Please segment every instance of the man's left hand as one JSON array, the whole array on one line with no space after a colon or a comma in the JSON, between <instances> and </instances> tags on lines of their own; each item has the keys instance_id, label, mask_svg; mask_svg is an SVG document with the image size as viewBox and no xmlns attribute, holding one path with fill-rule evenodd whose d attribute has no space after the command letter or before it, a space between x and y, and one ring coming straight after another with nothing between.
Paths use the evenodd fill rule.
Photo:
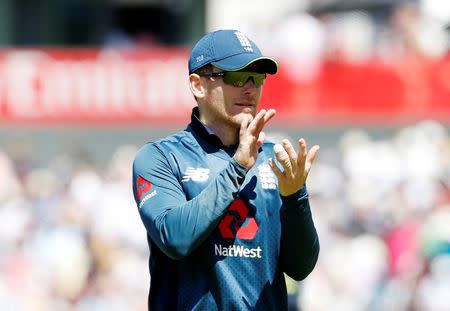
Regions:
<instances>
[{"instance_id":1,"label":"man's left hand","mask_svg":"<svg viewBox=\"0 0 450 311\"><path fill-rule=\"evenodd\" d=\"M274 150L276 158L283 168L283 171L275 164L273 159L269 159L269 164L278 179L279 191L282 196L288 196L300 190L304 186L313 162L314 162L318 151L320 147L315 144L308 152L305 140L302 137L299 141L299 153L297 154L291 143L286 139L282 140L282 143L274 145Z\"/></svg>"}]
</instances>

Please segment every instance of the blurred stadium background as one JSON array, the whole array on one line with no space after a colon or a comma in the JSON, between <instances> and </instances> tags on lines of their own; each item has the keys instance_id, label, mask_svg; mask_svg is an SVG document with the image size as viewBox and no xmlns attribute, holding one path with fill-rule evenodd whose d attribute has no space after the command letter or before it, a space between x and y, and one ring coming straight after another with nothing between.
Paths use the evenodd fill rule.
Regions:
<instances>
[{"instance_id":1,"label":"blurred stadium background","mask_svg":"<svg viewBox=\"0 0 450 311\"><path fill-rule=\"evenodd\" d=\"M316 270L300 284L288 279L292 310L313 311L410 311L449 311L450 305L450 2L435 0L281 0L275 1L239 0L43 0L39 1L1 0L0 5L0 256L0 310L145 310L149 278L147 270L148 253L144 230L132 199L131 184L131 162L136 151L145 142L184 128L194 103L187 87L187 55L192 44L206 32L219 28L237 28L250 36L264 52L277 58L282 68L277 78L269 77L264 87L262 105L276 108L279 113L267 130L271 140L305 137L310 144L319 143L322 149L309 181L314 216L321 240L322 249Z\"/></svg>"}]
</instances>

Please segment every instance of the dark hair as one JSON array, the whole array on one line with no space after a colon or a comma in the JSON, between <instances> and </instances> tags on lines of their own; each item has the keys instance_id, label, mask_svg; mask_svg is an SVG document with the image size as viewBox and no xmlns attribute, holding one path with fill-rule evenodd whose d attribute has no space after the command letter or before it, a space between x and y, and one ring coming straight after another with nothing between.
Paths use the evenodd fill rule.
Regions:
<instances>
[{"instance_id":1,"label":"dark hair","mask_svg":"<svg viewBox=\"0 0 450 311\"><path fill-rule=\"evenodd\" d=\"M202 74L208 73L212 72L214 66L211 64L206 64L206 65L199 68L193 72L193 73L201 75Z\"/></svg>"}]
</instances>

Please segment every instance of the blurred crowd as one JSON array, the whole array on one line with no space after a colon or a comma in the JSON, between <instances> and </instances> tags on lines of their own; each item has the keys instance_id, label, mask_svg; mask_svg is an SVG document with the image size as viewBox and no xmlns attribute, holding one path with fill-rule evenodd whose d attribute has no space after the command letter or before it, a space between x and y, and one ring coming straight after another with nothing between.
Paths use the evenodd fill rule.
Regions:
<instances>
[{"instance_id":1,"label":"blurred crowd","mask_svg":"<svg viewBox=\"0 0 450 311\"><path fill-rule=\"evenodd\" d=\"M309 184L313 214L321 241L321 251L316 268L306 280L289 288L300 311L390 311L450 311L450 148L448 129L433 121L423 121L414 125L397 130L388 137L375 139L363 130L346 130L335 146L322 146L320 155L311 173ZM30 165L31 158L0 149L0 254L0 310L145 310L149 283L147 247L144 228L140 221L132 196L131 183L131 164L138 146L126 145L119 147L103 165L93 165L79 158L57 154L44 168Z\"/></svg>"},{"instance_id":2,"label":"blurred crowd","mask_svg":"<svg viewBox=\"0 0 450 311\"><path fill-rule=\"evenodd\" d=\"M131 183L131 163L137 149L131 146L121 146L108 160L108 164L101 168L79 158L74 158L68 155L60 155L48 160L48 167L32 168L32 158L27 158L26 152L8 154L0 150L0 217L2 221L0 228L0 310L146 310L149 279L148 272L148 251L144 228L140 221L132 196Z\"/></svg>"},{"instance_id":3,"label":"blurred crowd","mask_svg":"<svg viewBox=\"0 0 450 311\"><path fill-rule=\"evenodd\" d=\"M450 13L439 14L439 12L450 12L450 6L447 2L424 1L401 1L394 1L389 5L382 5L368 1L341 1L341 6L327 8L313 7L314 1L305 1L311 3L310 8L298 8L299 4L292 4L292 8L278 18L268 19L263 16L238 22L240 29L256 41L265 53L287 61L289 68L282 68L291 72L292 79L308 81L317 77L323 61L343 62L353 64L362 64L372 61L398 66L404 70L405 63L413 70L424 66L423 62L432 62L448 56L450 49ZM425 4L429 2L435 2L433 6ZM221 28L220 23L212 25Z\"/></svg>"},{"instance_id":4,"label":"blurred crowd","mask_svg":"<svg viewBox=\"0 0 450 311\"><path fill-rule=\"evenodd\" d=\"M389 138L376 140L362 130L350 130L342 136L336 149L322 152L309 180L313 213L318 229L321 242L321 253L315 270L300 287L298 299L303 311L446 311L450 310L450 139L447 129L432 121L424 121L413 126L402 128Z\"/></svg>"},{"instance_id":5,"label":"blurred crowd","mask_svg":"<svg viewBox=\"0 0 450 311\"><path fill-rule=\"evenodd\" d=\"M238 29L255 41L265 54L281 59L287 59L291 67L294 78L312 79L323 59L358 64L375 59L389 63L395 63L409 58L420 59L437 59L447 56L450 50L450 5L447 1L431 0L384 0L380 1L366 0L354 1L342 0L284 0L269 2L263 6L256 0L241 1L231 0L224 2L211 0L206 1L205 26L207 32L219 29ZM160 34L145 30L135 33L128 31L124 25L114 25L104 39L103 45L108 48L139 47L151 48L166 45ZM169 10L178 10L176 6L168 6ZM186 47L191 48L190 42L183 42ZM195 42L199 38L195 37L190 39ZM199 9L193 6L193 10Z\"/></svg>"}]
</instances>

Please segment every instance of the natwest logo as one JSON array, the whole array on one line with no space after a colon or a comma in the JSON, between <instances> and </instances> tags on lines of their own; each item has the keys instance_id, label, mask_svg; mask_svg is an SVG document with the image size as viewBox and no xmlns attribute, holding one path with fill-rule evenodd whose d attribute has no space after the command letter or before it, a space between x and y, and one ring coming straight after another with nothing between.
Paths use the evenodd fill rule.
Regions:
<instances>
[{"instance_id":1,"label":"natwest logo","mask_svg":"<svg viewBox=\"0 0 450 311\"><path fill-rule=\"evenodd\" d=\"M260 246L256 248L252 248L250 249L243 246L236 245L224 246L216 244L214 245L215 255L217 256L230 257L234 257L257 258L262 258L262 250Z\"/></svg>"},{"instance_id":2,"label":"natwest logo","mask_svg":"<svg viewBox=\"0 0 450 311\"><path fill-rule=\"evenodd\" d=\"M248 217L249 211L248 207L242 199L237 199L232 202L226 214L219 224L218 226L220 233L223 238L228 238L230 239L238 237L239 239L248 240L253 239L256 234L258 230L258 225L253 217Z\"/></svg>"}]
</instances>

